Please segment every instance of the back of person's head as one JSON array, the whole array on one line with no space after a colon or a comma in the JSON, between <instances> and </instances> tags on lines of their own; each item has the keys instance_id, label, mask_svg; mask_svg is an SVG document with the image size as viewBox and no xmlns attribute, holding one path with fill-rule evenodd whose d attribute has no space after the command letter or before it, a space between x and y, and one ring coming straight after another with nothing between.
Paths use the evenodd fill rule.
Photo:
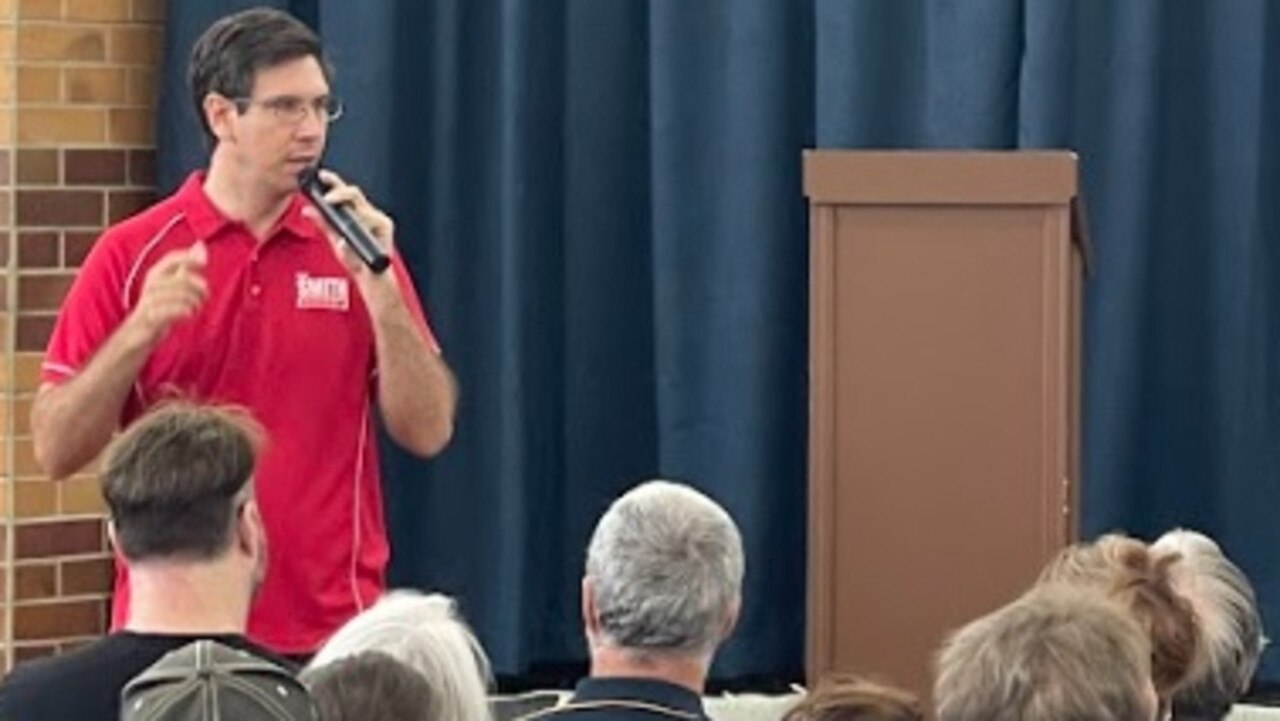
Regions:
<instances>
[{"instance_id":1,"label":"back of person's head","mask_svg":"<svg viewBox=\"0 0 1280 721\"><path fill-rule=\"evenodd\" d=\"M228 15L213 23L194 44L189 61L188 82L195 111L211 144L215 138L203 111L205 97L214 92L230 100L250 98L257 72L308 56L316 58L327 77L330 68L325 61L322 44L316 33L298 19L282 11L265 7L258 7Z\"/></svg>"},{"instance_id":2,"label":"back of person's head","mask_svg":"<svg viewBox=\"0 0 1280 721\"><path fill-rule=\"evenodd\" d=\"M1038 587L1016 601L963 627L946 640L938 657L934 696L938 721L1149 721L1155 714L1157 704L1150 676L1150 646L1145 634L1122 607L1096 590L1052 584Z\"/></svg>"},{"instance_id":3,"label":"back of person's head","mask_svg":"<svg viewBox=\"0 0 1280 721\"><path fill-rule=\"evenodd\" d=\"M833 675L825 678L813 689L806 694L784 714L782 721L923 721L922 709L918 699L904 691L854 676L844 675Z\"/></svg>"},{"instance_id":4,"label":"back of person's head","mask_svg":"<svg viewBox=\"0 0 1280 721\"><path fill-rule=\"evenodd\" d=\"M1152 648L1152 674L1157 693L1164 699L1169 698L1188 677L1201 644L1198 620L1191 603L1174 589L1170 576L1170 567L1176 559L1168 556L1158 557L1141 541L1115 534L1107 534L1090 543L1079 543L1065 549L1042 571L1041 582L1060 582L1087 586L1101 590L1119 600L1148 633Z\"/></svg>"},{"instance_id":5,"label":"back of person's head","mask_svg":"<svg viewBox=\"0 0 1280 721\"><path fill-rule=\"evenodd\" d=\"M1176 559L1169 567L1172 584L1195 608L1200 624L1203 645L1187 681L1173 696L1173 716L1203 719L1223 718L1248 687L1265 644L1261 618L1254 589L1241 569L1231 562L1211 538L1193 531L1178 529L1165 534L1152 544L1152 550L1159 557Z\"/></svg>"},{"instance_id":6,"label":"back of person's head","mask_svg":"<svg viewBox=\"0 0 1280 721\"><path fill-rule=\"evenodd\" d=\"M430 705L427 710L432 721L488 721L490 716L487 694L490 681L489 663L479 642L458 615L453 600L440 594L425 595L414 591L399 590L387 593L372 606L347 622L322 646L308 666L308 673L318 673L321 669L342 659L373 651L388 655L420 674L429 687Z\"/></svg>"},{"instance_id":7,"label":"back of person's head","mask_svg":"<svg viewBox=\"0 0 1280 721\"><path fill-rule=\"evenodd\" d=\"M731 631L739 611L745 563L741 535L731 516L719 505L691 487L657 479L639 485L616 500L598 522L588 548L584 582L584 614L591 646L608 646L641 653L663 653L707 657Z\"/></svg>"},{"instance_id":8,"label":"back of person's head","mask_svg":"<svg viewBox=\"0 0 1280 721\"><path fill-rule=\"evenodd\" d=\"M104 496L110 513L114 541L121 554L135 564L155 559L207 561L222 555L232 544L239 515L253 500L251 479L264 434L247 413L231 408L172 403L159 407L130 426L109 448L101 476Z\"/></svg>"},{"instance_id":9,"label":"back of person's head","mask_svg":"<svg viewBox=\"0 0 1280 721\"><path fill-rule=\"evenodd\" d=\"M121 694L119 718L123 721L316 721L316 710L309 693L291 673L274 663L247 651L230 647L209 639L202 639L167 654L127 683Z\"/></svg>"},{"instance_id":10,"label":"back of person's head","mask_svg":"<svg viewBox=\"0 0 1280 721\"><path fill-rule=\"evenodd\" d=\"M432 688L422 674L389 655L381 652L368 651L353 656L349 656L304 672L302 677L317 708L319 721L438 721L432 714L434 703Z\"/></svg>"}]
</instances>

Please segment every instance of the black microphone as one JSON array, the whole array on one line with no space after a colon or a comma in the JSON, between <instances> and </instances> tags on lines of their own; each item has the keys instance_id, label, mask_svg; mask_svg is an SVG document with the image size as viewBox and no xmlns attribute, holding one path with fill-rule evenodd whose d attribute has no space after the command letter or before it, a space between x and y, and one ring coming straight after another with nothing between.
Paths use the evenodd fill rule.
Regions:
<instances>
[{"instance_id":1,"label":"black microphone","mask_svg":"<svg viewBox=\"0 0 1280 721\"><path fill-rule=\"evenodd\" d=\"M334 205L324 200L324 196L331 186L320 178L318 167L307 167L298 173L299 188L318 210L324 218L342 237L346 243L373 273L382 273L390 266L390 259L370 233L355 217L350 208L345 204Z\"/></svg>"}]
</instances>

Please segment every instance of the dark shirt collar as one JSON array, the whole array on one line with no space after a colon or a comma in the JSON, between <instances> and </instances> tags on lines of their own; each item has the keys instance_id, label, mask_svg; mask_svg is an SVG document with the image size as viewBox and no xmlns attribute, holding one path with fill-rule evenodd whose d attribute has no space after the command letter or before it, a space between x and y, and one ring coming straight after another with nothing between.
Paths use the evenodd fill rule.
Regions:
<instances>
[{"instance_id":1,"label":"dark shirt collar","mask_svg":"<svg viewBox=\"0 0 1280 721\"><path fill-rule=\"evenodd\" d=\"M611 678L584 678L576 686L573 701L577 702L609 700L631 700L656 704L676 710L705 716L701 697L689 689L679 685L654 679L610 677Z\"/></svg>"}]
</instances>

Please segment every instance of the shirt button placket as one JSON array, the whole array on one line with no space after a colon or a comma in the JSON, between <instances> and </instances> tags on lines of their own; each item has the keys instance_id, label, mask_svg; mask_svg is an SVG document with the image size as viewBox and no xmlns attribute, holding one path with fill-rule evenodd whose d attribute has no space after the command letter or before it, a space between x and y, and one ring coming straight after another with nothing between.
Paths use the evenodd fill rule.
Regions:
<instances>
[{"instance_id":1,"label":"shirt button placket","mask_svg":"<svg viewBox=\"0 0 1280 721\"><path fill-rule=\"evenodd\" d=\"M261 287L259 275L259 256L256 249L250 259L250 270L249 295L255 299L259 298L261 294Z\"/></svg>"}]
</instances>

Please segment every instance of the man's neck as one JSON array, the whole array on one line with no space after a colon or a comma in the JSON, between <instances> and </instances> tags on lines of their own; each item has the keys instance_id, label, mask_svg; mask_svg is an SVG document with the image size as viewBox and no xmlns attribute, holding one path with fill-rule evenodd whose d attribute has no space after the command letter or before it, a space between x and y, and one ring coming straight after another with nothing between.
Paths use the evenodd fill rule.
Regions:
<instances>
[{"instance_id":1,"label":"man's neck","mask_svg":"<svg viewBox=\"0 0 1280 721\"><path fill-rule=\"evenodd\" d=\"M228 218L242 222L259 241L264 240L286 210L291 200L291 195L264 191L258 183L238 177L229 160L220 156L219 151L215 148L203 185L204 192L212 204Z\"/></svg>"},{"instance_id":2,"label":"man's neck","mask_svg":"<svg viewBox=\"0 0 1280 721\"><path fill-rule=\"evenodd\" d=\"M593 648L591 656L591 678L639 678L663 681L683 687L701 696L704 691L710 660L699 656L646 652L642 653L631 650L606 646Z\"/></svg>"},{"instance_id":3,"label":"man's neck","mask_svg":"<svg viewBox=\"0 0 1280 721\"><path fill-rule=\"evenodd\" d=\"M225 562L196 563L163 561L149 561L129 566L130 607L125 629L132 632L183 635L222 634L241 634L245 633L253 586L243 570Z\"/></svg>"}]
</instances>

